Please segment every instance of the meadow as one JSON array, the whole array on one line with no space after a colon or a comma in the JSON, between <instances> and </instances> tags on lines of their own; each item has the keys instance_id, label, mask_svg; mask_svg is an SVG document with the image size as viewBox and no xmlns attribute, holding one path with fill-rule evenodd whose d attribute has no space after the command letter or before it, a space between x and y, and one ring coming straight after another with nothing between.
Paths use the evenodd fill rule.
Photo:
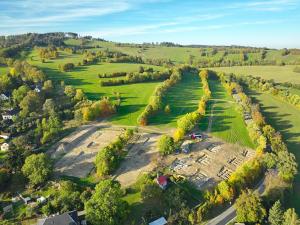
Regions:
<instances>
[{"instance_id":1,"label":"meadow","mask_svg":"<svg viewBox=\"0 0 300 225\"><path fill-rule=\"evenodd\" d=\"M290 152L294 153L296 157L298 164L300 163L300 110L293 106L267 93L261 93L251 90L246 90L248 94L252 97L261 105L261 109L265 117L266 121L270 124L277 130L281 132ZM298 213L300 213L300 175L299 172L295 179L294 190L295 188L294 194L291 199L291 206L297 209Z\"/></svg>"},{"instance_id":2,"label":"meadow","mask_svg":"<svg viewBox=\"0 0 300 225\"><path fill-rule=\"evenodd\" d=\"M61 52L59 58L54 60L49 60L45 63L42 63L38 56L36 51L34 51L28 55L28 62L42 69L47 74L48 78L57 81L64 81L66 85L71 85L77 88L82 88L90 100L97 100L104 96L114 97L114 93L118 92L121 94L122 102L117 115L116 115L111 118L112 122L125 125L136 125L137 118L147 104L150 96L159 82L150 82L135 84L131 84L116 86L110 86L104 87L100 86L100 79L97 74L119 72L131 72L138 71L139 66L151 67L155 70L163 70L164 68L156 66L142 64L116 63L99 63L94 65L90 65L77 67L72 72L62 72L58 69L58 65L69 62L73 62L75 65L82 60L82 56L77 54L72 54Z\"/></svg>"},{"instance_id":3,"label":"meadow","mask_svg":"<svg viewBox=\"0 0 300 225\"><path fill-rule=\"evenodd\" d=\"M296 83L300 84L300 74L292 71L297 66L293 65L288 65L284 66L244 66L222 67L215 67L210 69L212 69L219 72L219 71L227 73L233 73L237 75L248 75L257 76L261 77L265 79L274 79L275 82L281 82L279 83L287 82Z\"/></svg>"},{"instance_id":4,"label":"meadow","mask_svg":"<svg viewBox=\"0 0 300 225\"><path fill-rule=\"evenodd\" d=\"M194 62L211 60L215 60L217 61L223 57L226 61L240 62L240 52L234 53L230 53L222 47L212 46L208 47L204 46L200 47L178 46L174 46L170 47L158 45L143 45L145 46L131 44L119 45L117 43L105 41L91 40L90 41L86 40L82 44L82 40L76 39L69 39L64 42L68 45L75 46L79 46L83 44L91 48L108 49L112 51L117 51L125 53L129 55L138 56L148 59L156 58L163 59L169 59L175 63L189 63L190 56L192 56ZM280 51L271 49L267 51L265 60L270 60L278 62L293 63L300 61L300 55L292 55L282 56ZM259 50L258 52L248 53L247 56L247 60L254 61L261 61L261 53ZM218 50L216 54L211 54L212 50L217 48ZM239 51L243 49L237 47L235 48L230 48ZM202 52L207 52L208 54L204 56L201 55Z\"/></svg>"},{"instance_id":5,"label":"meadow","mask_svg":"<svg viewBox=\"0 0 300 225\"><path fill-rule=\"evenodd\" d=\"M183 79L178 83L174 86L169 89L166 95L163 100L165 104L170 106L171 111L169 113L163 112L159 113L159 115L153 117L149 120L150 125L154 125L176 128L176 122L180 117L189 112L195 111L198 107L198 103L203 93L201 80L197 74L191 73L187 73L183 75Z\"/></svg>"},{"instance_id":6,"label":"meadow","mask_svg":"<svg viewBox=\"0 0 300 225\"><path fill-rule=\"evenodd\" d=\"M230 143L237 143L243 146L254 148L254 146L250 138L245 124L241 114L237 110L237 104L233 100L233 98L229 95L221 84L218 80L209 80L209 85L212 92L212 97L209 101L207 107L206 114L204 118L200 120L200 129L209 132L214 136L218 137Z\"/></svg>"}]
</instances>

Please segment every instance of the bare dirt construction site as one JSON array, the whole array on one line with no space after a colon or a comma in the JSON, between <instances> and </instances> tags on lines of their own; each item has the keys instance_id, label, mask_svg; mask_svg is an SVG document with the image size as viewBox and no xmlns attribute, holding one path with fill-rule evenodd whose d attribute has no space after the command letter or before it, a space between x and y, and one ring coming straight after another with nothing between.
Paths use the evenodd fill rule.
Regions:
<instances>
[{"instance_id":1,"label":"bare dirt construction site","mask_svg":"<svg viewBox=\"0 0 300 225\"><path fill-rule=\"evenodd\" d=\"M155 133L137 133L138 138L132 146L131 146L125 159L122 163L121 166L116 173L114 178L119 181L122 186L125 187L129 186L135 183L139 175L143 173L152 171L156 167L159 156L158 150L156 146L157 146L157 141L161 134Z\"/></svg>"},{"instance_id":2,"label":"bare dirt construction site","mask_svg":"<svg viewBox=\"0 0 300 225\"><path fill-rule=\"evenodd\" d=\"M225 143L216 138L208 137L202 141L193 143L191 146L191 152L188 154L184 154L172 155L164 158L164 162L165 166L169 166L170 170L174 172L174 173L183 177L195 184L198 189L205 189L215 185L218 182L222 180L228 179L231 173L236 170L237 167L245 161L253 157L255 152L251 149L244 147L236 145Z\"/></svg>"},{"instance_id":3,"label":"bare dirt construction site","mask_svg":"<svg viewBox=\"0 0 300 225\"><path fill-rule=\"evenodd\" d=\"M59 175L64 175L77 177L82 178L86 177L91 171L94 167L94 161L97 154L100 149L106 146L114 140L120 134L121 134L124 128L111 126L109 123L103 122L82 126L70 135L62 140L52 149L50 149L51 158L55 159L56 161L54 168L55 173Z\"/></svg>"}]
</instances>

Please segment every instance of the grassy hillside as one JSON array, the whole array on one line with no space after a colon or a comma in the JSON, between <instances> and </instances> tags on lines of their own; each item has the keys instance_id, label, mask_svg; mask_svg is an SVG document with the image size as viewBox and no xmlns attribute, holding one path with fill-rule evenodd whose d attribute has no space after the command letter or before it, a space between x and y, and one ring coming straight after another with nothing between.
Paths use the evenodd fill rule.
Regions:
<instances>
[{"instance_id":1,"label":"grassy hillside","mask_svg":"<svg viewBox=\"0 0 300 225\"><path fill-rule=\"evenodd\" d=\"M55 60L49 60L45 63L42 63L39 59L35 50L28 57L29 63L39 67L45 72L50 79L57 81L63 80L66 84L73 85L74 87L83 89L89 98L94 100L102 97L103 96L113 96L115 92L120 92L122 99L122 103L118 115L111 118L113 122L126 125L136 125L136 121L138 116L142 111L148 102L149 97L152 93L155 87L160 82L149 82L145 83L103 87L100 86L100 80L97 75L98 73L127 72L137 71L141 64L111 63L101 63L94 65L76 67L73 72L62 72L58 70L58 65L69 62L77 63L82 60L81 55L61 52L59 58ZM162 70L164 68L150 65L142 65L145 67L151 67L157 70Z\"/></svg>"},{"instance_id":2,"label":"grassy hillside","mask_svg":"<svg viewBox=\"0 0 300 225\"><path fill-rule=\"evenodd\" d=\"M160 125L172 127L176 127L176 122L178 118L187 113L196 110L198 106L198 103L203 93L202 89L202 85L198 74L193 74L189 73L184 75L182 81L177 84L170 89L164 99L165 103L170 105L171 111L170 113L163 112L156 116L151 118L149 122L152 125Z\"/></svg>"},{"instance_id":3,"label":"grassy hillside","mask_svg":"<svg viewBox=\"0 0 300 225\"><path fill-rule=\"evenodd\" d=\"M231 143L238 143L244 146L254 147L252 142L250 138L241 114L236 110L237 105L232 98L226 91L218 80L209 80L210 88L212 92L212 98L208 101L207 113L205 118L200 121L200 128L201 130L210 132L211 134Z\"/></svg>"},{"instance_id":4,"label":"grassy hillside","mask_svg":"<svg viewBox=\"0 0 300 225\"><path fill-rule=\"evenodd\" d=\"M288 65L284 66L245 66L223 67L219 67L211 68L216 71L221 71L227 73L233 73L237 75L248 75L259 76L265 79L273 79L277 82L281 82L279 83L286 82L299 83L300 85L300 74L292 71L297 66L291 65Z\"/></svg>"},{"instance_id":5,"label":"grassy hillside","mask_svg":"<svg viewBox=\"0 0 300 225\"><path fill-rule=\"evenodd\" d=\"M141 45L128 44L124 45L119 45L113 42L107 42L94 40L90 41L86 40L82 42L82 40L69 39L64 42L68 45L79 46L83 44L85 46L97 48L107 49L115 51L119 51L127 54L136 56L140 56L144 58L160 58L169 59L176 63L185 63L189 62L190 55L194 58L194 62L202 61L219 60L223 57L225 61L239 62L241 57L240 50L244 50L240 48L227 47L226 50L222 47L223 48L203 47L176 47L178 46L173 47L146 45L141 46ZM300 55L292 55L282 56L280 50L268 50L264 60L279 62L291 63L300 62ZM261 61L261 52L260 51L256 52L247 54L247 60L252 61ZM237 53L228 53L229 50L237 50ZM213 49L218 49L215 55L212 53ZM206 51L207 55L203 56L202 57L201 53Z\"/></svg>"},{"instance_id":6,"label":"grassy hillside","mask_svg":"<svg viewBox=\"0 0 300 225\"><path fill-rule=\"evenodd\" d=\"M248 94L256 99L261 106L262 111L265 117L267 122L271 124L276 130L280 131L284 138L288 146L289 151L293 152L297 159L299 165L300 161L300 111L293 106L269 94L265 93L261 93L247 90ZM296 208L299 214L300 212L300 174L298 173L295 184L295 194L292 199L292 206Z\"/></svg>"}]
</instances>

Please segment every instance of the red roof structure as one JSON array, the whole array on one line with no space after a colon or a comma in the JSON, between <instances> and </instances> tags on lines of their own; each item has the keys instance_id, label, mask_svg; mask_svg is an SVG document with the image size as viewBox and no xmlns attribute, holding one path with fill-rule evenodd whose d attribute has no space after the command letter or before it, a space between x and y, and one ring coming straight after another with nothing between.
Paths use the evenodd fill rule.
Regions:
<instances>
[{"instance_id":1,"label":"red roof structure","mask_svg":"<svg viewBox=\"0 0 300 225\"><path fill-rule=\"evenodd\" d=\"M167 185L168 181L167 182L167 177L162 175L157 178L157 182L161 188L165 189Z\"/></svg>"}]
</instances>

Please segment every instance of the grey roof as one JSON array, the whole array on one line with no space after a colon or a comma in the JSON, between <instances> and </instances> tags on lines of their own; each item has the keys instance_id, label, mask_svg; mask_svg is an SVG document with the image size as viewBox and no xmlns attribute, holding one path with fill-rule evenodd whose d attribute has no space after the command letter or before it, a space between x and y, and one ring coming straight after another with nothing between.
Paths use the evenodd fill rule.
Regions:
<instances>
[{"instance_id":1,"label":"grey roof","mask_svg":"<svg viewBox=\"0 0 300 225\"><path fill-rule=\"evenodd\" d=\"M43 221L42 225L77 225L79 224L78 219L77 211L71 211L71 212L60 214L62 215L58 215L46 218L45 221Z\"/></svg>"}]
</instances>

